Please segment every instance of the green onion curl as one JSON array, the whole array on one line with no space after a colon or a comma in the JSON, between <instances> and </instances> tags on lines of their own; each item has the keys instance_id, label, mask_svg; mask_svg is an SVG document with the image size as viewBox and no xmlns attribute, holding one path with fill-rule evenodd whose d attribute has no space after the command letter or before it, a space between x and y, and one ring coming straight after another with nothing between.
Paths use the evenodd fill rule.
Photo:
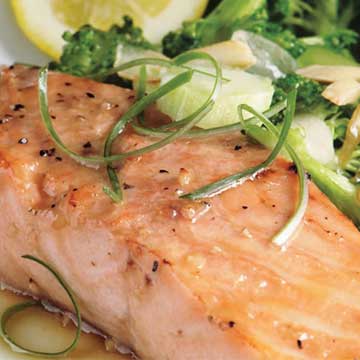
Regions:
<instances>
[{"instance_id":1,"label":"green onion curl","mask_svg":"<svg viewBox=\"0 0 360 360\"><path fill-rule=\"evenodd\" d=\"M70 345L63 350L55 352L45 352L33 350L23 346L15 341L9 334L7 330L7 323L14 315L31 307L35 307L41 306L41 301L30 301L14 305L10 307L1 315L0 322L0 334L6 343L11 347L13 351L33 356L44 357L64 357L74 350L77 346L81 335L82 320L79 307L75 298L73 291L59 273L48 264L41 260L31 255L24 255L23 258L37 263L42 266L50 272L65 291L72 303L77 321L77 330L74 339Z\"/></svg>"}]
</instances>

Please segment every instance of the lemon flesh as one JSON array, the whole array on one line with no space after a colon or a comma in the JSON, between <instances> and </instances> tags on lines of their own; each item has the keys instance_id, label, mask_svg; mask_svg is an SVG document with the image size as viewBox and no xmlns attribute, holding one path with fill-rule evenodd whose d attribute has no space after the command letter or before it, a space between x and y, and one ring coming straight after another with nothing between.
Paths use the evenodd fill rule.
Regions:
<instances>
[{"instance_id":1,"label":"lemon flesh","mask_svg":"<svg viewBox=\"0 0 360 360\"><path fill-rule=\"evenodd\" d=\"M45 53L56 59L60 57L64 43L62 35L66 30L75 31L84 24L90 24L105 31L114 24L123 24L123 15L128 15L134 19L135 24L143 29L146 38L153 43L159 43L164 35L170 31L179 28L183 21L201 17L206 7L208 0L154 0L150 1L145 0L35 0L11 0L15 16L20 27L28 38Z\"/></svg>"}]
</instances>

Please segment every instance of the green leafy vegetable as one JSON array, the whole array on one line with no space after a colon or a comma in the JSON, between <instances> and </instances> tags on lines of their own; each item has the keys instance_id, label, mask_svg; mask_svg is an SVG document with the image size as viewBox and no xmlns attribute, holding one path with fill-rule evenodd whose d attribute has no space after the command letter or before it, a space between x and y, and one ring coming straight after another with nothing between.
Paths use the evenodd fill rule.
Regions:
<instances>
[{"instance_id":1,"label":"green leafy vegetable","mask_svg":"<svg viewBox=\"0 0 360 360\"><path fill-rule=\"evenodd\" d=\"M358 2L353 0L269 0L269 13L272 20L289 25L293 26L298 30L305 32L316 34L321 36L330 34L339 30L340 32L348 27L353 19L360 13L360 7Z\"/></svg>"},{"instance_id":2,"label":"green leafy vegetable","mask_svg":"<svg viewBox=\"0 0 360 360\"><path fill-rule=\"evenodd\" d=\"M310 62L342 64L355 63L350 51L358 42L359 37L356 32L348 28L350 24L360 12L360 7L357 2L350 0L329 0L273 0L261 1L239 0L223 0L206 18L184 23L181 29L170 33L163 38L163 53L171 57L188 50L224 40L229 39L234 31L240 29L250 31L262 36L276 43L285 49L295 58L299 58L299 63L307 66ZM312 56L315 51L318 57ZM326 49L323 53L320 49Z\"/></svg>"},{"instance_id":3,"label":"green leafy vegetable","mask_svg":"<svg viewBox=\"0 0 360 360\"><path fill-rule=\"evenodd\" d=\"M30 255L24 255L23 258L33 261L42 266L50 272L65 291L70 299L75 312L77 323L77 330L73 342L65 349L61 351L51 353L32 350L22 346L13 340L11 336L8 334L6 326L10 318L16 314L34 306L41 306L41 302L37 301L31 301L14 305L10 307L2 314L0 322L1 322L0 333L5 342L9 344L14 351L34 356L49 357L64 357L75 349L80 339L82 322L80 311L73 292L69 286L59 273L53 268L42 260Z\"/></svg>"},{"instance_id":4,"label":"green leafy vegetable","mask_svg":"<svg viewBox=\"0 0 360 360\"><path fill-rule=\"evenodd\" d=\"M234 24L240 22L244 22L255 13L261 9L265 9L266 0L224 0L205 18L184 23L181 29L171 32L164 37L162 43L164 54L170 57L174 57L182 53L191 49L197 48L230 38L234 30Z\"/></svg>"},{"instance_id":5,"label":"green leafy vegetable","mask_svg":"<svg viewBox=\"0 0 360 360\"><path fill-rule=\"evenodd\" d=\"M271 20L288 29L292 30L303 43L309 52L312 53L312 46L317 45L327 49L333 51L333 56L330 52L324 53L324 59L318 59L317 62L328 61L325 56L330 54L330 57L334 56L334 59L338 59L337 53L342 55L345 62L347 58L352 60L352 57L349 50L358 43L359 35L354 31L348 28L350 24L360 12L360 7L358 2L351 0L269 0L268 12ZM303 56L309 57L308 53Z\"/></svg>"}]
</instances>

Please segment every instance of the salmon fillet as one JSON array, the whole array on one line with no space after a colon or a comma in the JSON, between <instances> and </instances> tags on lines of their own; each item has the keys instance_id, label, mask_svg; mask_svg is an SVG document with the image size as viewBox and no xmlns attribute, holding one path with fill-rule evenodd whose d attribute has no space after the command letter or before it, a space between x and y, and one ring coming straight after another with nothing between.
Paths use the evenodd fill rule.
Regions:
<instances>
[{"instance_id":1,"label":"salmon fillet","mask_svg":"<svg viewBox=\"0 0 360 360\"><path fill-rule=\"evenodd\" d=\"M63 291L47 271L35 264L20 258L24 254L32 254L55 266L75 292L84 319L105 333L133 349L143 359L161 360L310 359L354 359L360 355L360 237L357 228L310 182L310 201L302 227L285 250L271 244L271 238L284 224L294 210L298 193L298 180L290 163L280 158L256 179L207 200L195 202L180 199L178 195L259 163L269 152L238 134L195 140L181 140L148 154L126 160L118 168L125 195L123 204L114 204L101 188L109 182L104 169L92 169L78 164L56 149L41 121L37 97L37 70L16 66L2 70L0 82L0 242L0 281L20 290L50 301L62 308L71 310L71 305ZM126 111L135 97L130 90L52 72L49 76L49 103L54 125L64 142L72 149L82 154L100 154L107 134L120 115ZM116 152L139 148L152 141L128 131L114 146Z\"/></svg>"}]
</instances>

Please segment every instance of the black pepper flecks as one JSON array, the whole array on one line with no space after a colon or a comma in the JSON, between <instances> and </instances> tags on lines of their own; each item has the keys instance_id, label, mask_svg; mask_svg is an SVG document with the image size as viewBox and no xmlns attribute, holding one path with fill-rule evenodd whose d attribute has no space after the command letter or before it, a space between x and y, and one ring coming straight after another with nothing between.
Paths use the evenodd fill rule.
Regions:
<instances>
[{"instance_id":1,"label":"black pepper flecks","mask_svg":"<svg viewBox=\"0 0 360 360\"><path fill-rule=\"evenodd\" d=\"M156 259L153 263L152 270L152 272L156 272L157 271L159 266L159 263Z\"/></svg>"},{"instance_id":2,"label":"black pepper flecks","mask_svg":"<svg viewBox=\"0 0 360 360\"><path fill-rule=\"evenodd\" d=\"M248 206L244 206L246 205L242 206L242 207L244 210L248 209Z\"/></svg>"},{"instance_id":3,"label":"black pepper flecks","mask_svg":"<svg viewBox=\"0 0 360 360\"><path fill-rule=\"evenodd\" d=\"M168 173L170 172L164 169L160 169L159 172L160 173Z\"/></svg>"},{"instance_id":4,"label":"black pepper flecks","mask_svg":"<svg viewBox=\"0 0 360 360\"><path fill-rule=\"evenodd\" d=\"M56 158L55 156L55 160L60 162L61 160L62 162L62 157L57 156Z\"/></svg>"},{"instance_id":5,"label":"black pepper flecks","mask_svg":"<svg viewBox=\"0 0 360 360\"><path fill-rule=\"evenodd\" d=\"M134 186L126 183L123 183L123 189L126 190L134 188Z\"/></svg>"},{"instance_id":6,"label":"black pepper flecks","mask_svg":"<svg viewBox=\"0 0 360 360\"><path fill-rule=\"evenodd\" d=\"M83 148L91 148L92 146L91 142L89 141L87 142L84 144L83 143Z\"/></svg>"},{"instance_id":7,"label":"black pepper flecks","mask_svg":"<svg viewBox=\"0 0 360 360\"><path fill-rule=\"evenodd\" d=\"M90 98L95 98L95 95L94 94L90 92L86 92L86 96Z\"/></svg>"},{"instance_id":8,"label":"black pepper flecks","mask_svg":"<svg viewBox=\"0 0 360 360\"><path fill-rule=\"evenodd\" d=\"M51 115L51 118L55 120L56 118L56 116L55 115Z\"/></svg>"},{"instance_id":9,"label":"black pepper flecks","mask_svg":"<svg viewBox=\"0 0 360 360\"><path fill-rule=\"evenodd\" d=\"M289 166L288 169L288 170L293 172L296 173L297 173L297 168L295 164L293 164Z\"/></svg>"},{"instance_id":10,"label":"black pepper flecks","mask_svg":"<svg viewBox=\"0 0 360 360\"><path fill-rule=\"evenodd\" d=\"M303 349L302 341L299 339L297 341L297 345L299 349Z\"/></svg>"},{"instance_id":11,"label":"black pepper flecks","mask_svg":"<svg viewBox=\"0 0 360 360\"><path fill-rule=\"evenodd\" d=\"M55 148L51 148L49 149L42 149L39 151L39 155L42 157L51 157L55 154L56 150Z\"/></svg>"},{"instance_id":12,"label":"black pepper flecks","mask_svg":"<svg viewBox=\"0 0 360 360\"><path fill-rule=\"evenodd\" d=\"M234 327L236 323L233 321L229 321L228 324L230 328L233 328Z\"/></svg>"},{"instance_id":13,"label":"black pepper flecks","mask_svg":"<svg viewBox=\"0 0 360 360\"><path fill-rule=\"evenodd\" d=\"M28 143L28 139L25 137L23 137L19 139L18 142L20 144L27 144Z\"/></svg>"},{"instance_id":14,"label":"black pepper flecks","mask_svg":"<svg viewBox=\"0 0 360 360\"><path fill-rule=\"evenodd\" d=\"M12 105L11 108L13 111L18 111L25 108L26 107L22 104L19 103Z\"/></svg>"},{"instance_id":15,"label":"black pepper flecks","mask_svg":"<svg viewBox=\"0 0 360 360\"><path fill-rule=\"evenodd\" d=\"M236 145L234 148L235 151L238 151L242 149L242 146L240 145Z\"/></svg>"},{"instance_id":16,"label":"black pepper flecks","mask_svg":"<svg viewBox=\"0 0 360 360\"><path fill-rule=\"evenodd\" d=\"M69 86L73 85L69 82L65 82L65 84L64 82L65 86Z\"/></svg>"}]
</instances>

